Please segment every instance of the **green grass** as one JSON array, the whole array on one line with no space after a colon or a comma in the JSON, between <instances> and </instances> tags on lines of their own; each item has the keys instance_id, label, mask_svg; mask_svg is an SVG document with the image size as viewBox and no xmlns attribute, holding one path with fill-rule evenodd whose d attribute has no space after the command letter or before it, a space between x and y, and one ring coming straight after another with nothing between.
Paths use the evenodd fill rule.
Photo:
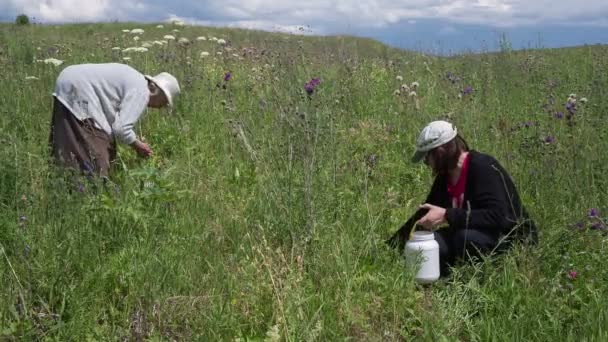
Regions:
<instances>
[{"instance_id":1,"label":"green grass","mask_svg":"<svg viewBox=\"0 0 608 342\"><path fill-rule=\"evenodd\" d=\"M557 341L561 340L604 341L608 338L608 270L603 263L608 241L602 231L570 228L580 220L589 227L588 208L599 208L603 217L608 211L606 152L608 148L608 63L606 46L439 57L391 49L375 41L346 37L301 37L241 30L184 27L174 34L170 25L110 24L100 25L36 26L0 25L0 234L0 338L11 340L299 340ZM424 199L433 178L425 167L408 163L416 136L427 121L449 117L475 149L496 155L515 180L525 204L540 227L541 243L536 249L517 248L507 255L456 268L450 278L425 288L416 285L402 258L383 244ZM179 78L183 91L172 114L150 109L137 128L156 152L151 160L139 160L131 150L121 147L119 164L107 190L83 181L84 193L73 180L61 178L49 165L47 146L54 80L64 66L76 63L122 61L122 54L111 47L123 48L159 39L168 33L194 41L187 46L152 47L146 54L131 54L129 63L148 75L167 70ZM561 111L570 92L590 100L579 107L572 124L551 114ZM420 82L416 98L393 95L402 83ZM199 35L228 39L234 50L227 51L212 41L195 41ZM315 76L323 81L311 98L304 94L303 84ZM146 31L137 43L121 29L142 27ZM59 68L34 61L51 57L66 61ZM465 85L474 87L473 94L457 97ZM462 80L452 84L445 75L449 70ZM222 75L230 70L233 76L223 89ZM546 136L556 137L554 143L543 143ZM566 275L574 269L578 276L573 280ZM243 56L243 46L256 49ZM200 59L201 50L211 54Z\"/></svg>"}]
</instances>

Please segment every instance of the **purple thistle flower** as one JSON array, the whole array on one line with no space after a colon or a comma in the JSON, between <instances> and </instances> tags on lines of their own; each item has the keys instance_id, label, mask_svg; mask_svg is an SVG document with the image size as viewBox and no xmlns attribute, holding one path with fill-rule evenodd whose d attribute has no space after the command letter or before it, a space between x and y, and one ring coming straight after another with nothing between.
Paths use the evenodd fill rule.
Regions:
<instances>
[{"instance_id":1,"label":"purple thistle flower","mask_svg":"<svg viewBox=\"0 0 608 342\"><path fill-rule=\"evenodd\" d=\"M562 112L556 112L554 115L555 118L558 119L562 119L564 117L564 113Z\"/></svg>"},{"instance_id":2,"label":"purple thistle flower","mask_svg":"<svg viewBox=\"0 0 608 342\"><path fill-rule=\"evenodd\" d=\"M227 82L231 79L232 75L231 72L227 72L223 77L223 79L226 83Z\"/></svg>"},{"instance_id":3,"label":"purple thistle flower","mask_svg":"<svg viewBox=\"0 0 608 342\"><path fill-rule=\"evenodd\" d=\"M547 136L544 138L544 142L547 144L550 144L555 142L555 137L551 136Z\"/></svg>"},{"instance_id":4,"label":"purple thistle flower","mask_svg":"<svg viewBox=\"0 0 608 342\"><path fill-rule=\"evenodd\" d=\"M605 230L606 228L606 227L603 222L594 222L590 227L590 229L595 230Z\"/></svg>"},{"instance_id":5,"label":"purple thistle flower","mask_svg":"<svg viewBox=\"0 0 608 342\"><path fill-rule=\"evenodd\" d=\"M467 86L462 90L462 94L465 95L469 95L473 92L473 88L471 86Z\"/></svg>"},{"instance_id":6,"label":"purple thistle flower","mask_svg":"<svg viewBox=\"0 0 608 342\"><path fill-rule=\"evenodd\" d=\"M576 104L574 103L568 102L565 106L566 110L572 115L574 115L576 112Z\"/></svg>"},{"instance_id":7,"label":"purple thistle flower","mask_svg":"<svg viewBox=\"0 0 608 342\"><path fill-rule=\"evenodd\" d=\"M596 208L590 208L588 212L588 217L591 218L598 217L599 215L599 210Z\"/></svg>"},{"instance_id":8,"label":"purple thistle flower","mask_svg":"<svg viewBox=\"0 0 608 342\"><path fill-rule=\"evenodd\" d=\"M567 277L572 280L576 279L578 275L577 271L573 270L572 270L567 273Z\"/></svg>"},{"instance_id":9,"label":"purple thistle flower","mask_svg":"<svg viewBox=\"0 0 608 342\"><path fill-rule=\"evenodd\" d=\"M310 81L305 83L304 88L308 95L312 95L314 92L316 88L321 82L319 78L312 78Z\"/></svg>"}]
</instances>

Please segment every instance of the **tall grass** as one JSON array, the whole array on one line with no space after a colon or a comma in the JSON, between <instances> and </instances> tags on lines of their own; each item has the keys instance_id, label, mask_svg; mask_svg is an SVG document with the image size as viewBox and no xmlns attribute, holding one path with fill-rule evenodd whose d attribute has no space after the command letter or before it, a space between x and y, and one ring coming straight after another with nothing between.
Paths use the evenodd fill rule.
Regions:
<instances>
[{"instance_id":1,"label":"tall grass","mask_svg":"<svg viewBox=\"0 0 608 342\"><path fill-rule=\"evenodd\" d=\"M607 124L608 49L604 46L439 57L391 49L373 41L347 37L303 37L239 30L130 24L0 27L0 104L0 304L0 337L11 340L376 340L585 340L606 341L608 272L602 261L608 249L603 229L589 229L608 212ZM495 155L512 174L526 206L541 229L541 245L532 249L517 248L507 255L456 268L451 277L429 287L418 287L398 254L383 243L423 201L433 178L425 167L408 163L416 136L423 124L440 117L452 120L474 148ZM137 127L156 152L152 159L140 160L123 146L109 187L60 175L48 162L48 136L54 80L65 64L112 61L129 63L147 75L168 70L179 78L183 91L172 114L151 109ZM155 46L146 53L129 55L130 61L112 47L124 48L159 39L167 34L190 38L192 44ZM580 99L573 119L558 118L571 92ZM394 91L416 80L419 84L416 97ZM121 29L142 27L146 31L138 43ZM311 96L305 92L303 84L316 76L322 81ZM59 68L35 61L53 57L65 61ZM228 40L231 51L209 39L213 36ZM599 208L600 217L587 218L589 208ZM224 82L224 73L231 72L233 78ZM200 51L208 51L211 55L200 59Z\"/></svg>"}]
</instances>

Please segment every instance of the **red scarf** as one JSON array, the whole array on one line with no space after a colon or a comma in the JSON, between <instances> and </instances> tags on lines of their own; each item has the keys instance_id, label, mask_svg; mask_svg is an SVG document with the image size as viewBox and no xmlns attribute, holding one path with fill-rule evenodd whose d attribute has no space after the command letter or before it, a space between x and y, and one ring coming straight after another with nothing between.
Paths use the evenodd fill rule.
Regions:
<instances>
[{"instance_id":1,"label":"red scarf","mask_svg":"<svg viewBox=\"0 0 608 342\"><path fill-rule=\"evenodd\" d=\"M451 184L451 183L448 177L447 189L453 208L461 208L463 203L465 189L468 170L468 165L470 154L467 154L463 162L460 174L458 179L455 184Z\"/></svg>"}]
</instances>

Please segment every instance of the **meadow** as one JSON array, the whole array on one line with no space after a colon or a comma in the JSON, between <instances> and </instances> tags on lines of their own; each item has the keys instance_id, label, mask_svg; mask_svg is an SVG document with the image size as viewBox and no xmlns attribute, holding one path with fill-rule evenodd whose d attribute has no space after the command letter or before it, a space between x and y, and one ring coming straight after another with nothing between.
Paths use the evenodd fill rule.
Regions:
<instances>
[{"instance_id":1,"label":"meadow","mask_svg":"<svg viewBox=\"0 0 608 342\"><path fill-rule=\"evenodd\" d=\"M110 24L0 26L0 340L99 341L111 340L278 341L604 341L608 340L608 268L603 264L608 251L608 157L608 45L512 51L504 40L501 52L439 56L391 48L373 40L350 37L320 37L165 24L114 23ZM539 246L517 247L508 254L454 268L452 275L430 286L418 286L401 256L384 243L424 201L433 178L428 168L409 163L417 134L427 122L437 119L451 120L474 149L494 155L510 173L530 214L540 228ZM55 78L67 64L124 62L149 75L168 70L181 81L182 92L173 111L149 110L136 129L155 152L151 159L140 159L123 145L109 184L61 176L49 163L48 138Z\"/></svg>"}]
</instances>

